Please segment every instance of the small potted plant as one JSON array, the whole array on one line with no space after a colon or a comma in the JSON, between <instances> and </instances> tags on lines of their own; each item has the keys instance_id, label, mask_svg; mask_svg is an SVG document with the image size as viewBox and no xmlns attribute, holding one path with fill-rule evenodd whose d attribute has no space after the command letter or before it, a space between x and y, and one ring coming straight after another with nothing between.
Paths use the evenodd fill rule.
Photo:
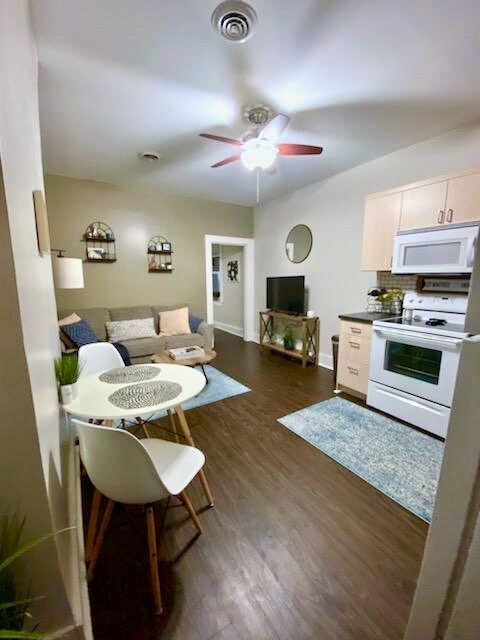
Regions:
<instances>
[{"instance_id":1,"label":"small potted plant","mask_svg":"<svg viewBox=\"0 0 480 640\"><path fill-rule=\"evenodd\" d=\"M55 359L54 363L56 376L60 389L60 395L62 404L68 404L78 395L77 386L77 382L80 375L81 369L79 362L78 355L76 354L69 354Z\"/></svg>"},{"instance_id":2,"label":"small potted plant","mask_svg":"<svg viewBox=\"0 0 480 640\"><path fill-rule=\"evenodd\" d=\"M294 333L292 327L289 326L284 329L282 336L283 334L283 344L285 349L290 350L294 350L295 346L295 340Z\"/></svg>"}]
</instances>

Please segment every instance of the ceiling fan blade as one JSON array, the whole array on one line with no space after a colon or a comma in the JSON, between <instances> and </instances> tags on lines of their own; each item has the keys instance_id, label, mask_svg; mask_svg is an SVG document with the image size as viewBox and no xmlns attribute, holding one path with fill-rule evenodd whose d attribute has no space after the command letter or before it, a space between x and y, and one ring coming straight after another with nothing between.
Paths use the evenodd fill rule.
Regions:
<instances>
[{"instance_id":1,"label":"ceiling fan blade","mask_svg":"<svg viewBox=\"0 0 480 640\"><path fill-rule=\"evenodd\" d=\"M226 158L223 160L211 165L211 168L217 168L236 161L240 159L240 154L236 154Z\"/></svg>"},{"instance_id":2,"label":"ceiling fan blade","mask_svg":"<svg viewBox=\"0 0 480 640\"><path fill-rule=\"evenodd\" d=\"M298 144L280 143L278 145L279 155L312 155L321 154L323 150L323 147L308 145Z\"/></svg>"},{"instance_id":3,"label":"ceiling fan blade","mask_svg":"<svg viewBox=\"0 0 480 640\"><path fill-rule=\"evenodd\" d=\"M276 143L279 138L287 126L291 118L283 114L278 114L269 122L263 128L260 132L258 137L267 139L269 142Z\"/></svg>"},{"instance_id":4,"label":"ceiling fan blade","mask_svg":"<svg viewBox=\"0 0 480 640\"><path fill-rule=\"evenodd\" d=\"M241 140L239 140L232 138L205 133L200 133L199 136L205 138L234 145L240 146L243 144Z\"/></svg>"}]
</instances>

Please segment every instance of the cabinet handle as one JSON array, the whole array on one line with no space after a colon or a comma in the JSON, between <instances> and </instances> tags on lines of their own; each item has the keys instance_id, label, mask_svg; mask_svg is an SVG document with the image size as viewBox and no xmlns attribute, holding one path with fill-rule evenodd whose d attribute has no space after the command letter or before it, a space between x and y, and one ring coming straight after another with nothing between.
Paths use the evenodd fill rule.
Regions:
<instances>
[{"instance_id":1,"label":"cabinet handle","mask_svg":"<svg viewBox=\"0 0 480 640\"><path fill-rule=\"evenodd\" d=\"M440 210L438 212L437 221L440 225L441 224L444 222L445 213L444 210Z\"/></svg>"},{"instance_id":2,"label":"cabinet handle","mask_svg":"<svg viewBox=\"0 0 480 640\"><path fill-rule=\"evenodd\" d=\"M359 371L359 370L349 366L347 366L348 369L350 373L355 374L353 375L358 375Z\"/></svg>"},{"instance_id":3,"label":"cabinet handle","mask_svg":"<svg viewBox=\"0 0 480 640\"><path fill-rule=\"evenodd\" d=\"M354 327L349 327L351 328L351 332L357 334L361 334L361 329Z\"/></svg>"},{"instance_id":4,"label":"cabinet handle","mask_svg":"<svg viewBox=\"0 0 480 640\"><path fill-rule=\"evenodd\" d=\"M447 222L450 223L453 221L453 209L449 208L451 209L448 209L446 219Z\"/></svg>"},{"instance_id":5,"label":"cabinet handle","mask_svg":"<svg viewBox=\"0 0 480 640\"><path fill-rule=\"evenodd\" d=\"M360 349L360 344L356 342L349 341L349 345L353 348L358 349Z\"/></svg>"}]
</instances>

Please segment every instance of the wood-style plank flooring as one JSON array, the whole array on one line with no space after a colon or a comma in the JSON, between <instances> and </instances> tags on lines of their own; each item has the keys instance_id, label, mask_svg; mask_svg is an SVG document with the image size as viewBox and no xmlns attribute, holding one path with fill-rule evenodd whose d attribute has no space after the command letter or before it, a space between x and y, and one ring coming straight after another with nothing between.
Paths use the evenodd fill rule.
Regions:
<instances>
[{"instance_id":1,"label":"wood-style plank flooring","mask_svg":"<svg viewBox=\"0 0 480 640\"><path fill-rule=\"evenodd\" d=\"M332 396L332 373L324 368L302 369L298 363L224 333L216 332L217 368L250 387L251 392L193 410L186 414L198 445L206 454L208 476L217 505L199 514L205 531L197 538L195 528L175 499L156 508L161 538L159 551L164 615L158 619L152 613L144 514L137 508L117 508L90 590L95 640L373 640L402 639L420 565L427 528L422 521L275 421L281 416ZM206 502L197 479L188 493L199 510Z\"/></svg>"}]
</instances>

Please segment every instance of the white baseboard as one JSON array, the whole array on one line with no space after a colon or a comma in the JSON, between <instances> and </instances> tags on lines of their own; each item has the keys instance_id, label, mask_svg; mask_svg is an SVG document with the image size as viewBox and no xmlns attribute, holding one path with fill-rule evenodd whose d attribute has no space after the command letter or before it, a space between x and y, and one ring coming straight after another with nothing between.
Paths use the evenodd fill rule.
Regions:
<instances>
[{"instance_id":1,"label":"white baseboard","mask_svg":"<svg viewBox=\"0 0 480 640\"><path fill-rule=\"evenodd\" d=\"M332 370L333 370L333 356L324 353L320 353L319 356L319 366Z\"/></svg>"},{"instance_id":2,"label":"white baseboard","mask_svg":"<svg viewBox=\"0 0 480 640\"><path fill-rule=\"evenodd\" d=\"M218 329L239 337L243 338L244 334L243 328L241 327L236 326L220 322L215 321L214 324L215 328L219 328Z\"/></svg>"},{"instance_id":3,"label":"white baseboard","mask_svg":"<svg viewBox=\"0 0 480 640\"><path fill-rule=\"evenodd\" d=\"M257 332L253 334L253 341L258 344L260 344L260 337L258 332Z\"/></svg>"}]
</instances>

